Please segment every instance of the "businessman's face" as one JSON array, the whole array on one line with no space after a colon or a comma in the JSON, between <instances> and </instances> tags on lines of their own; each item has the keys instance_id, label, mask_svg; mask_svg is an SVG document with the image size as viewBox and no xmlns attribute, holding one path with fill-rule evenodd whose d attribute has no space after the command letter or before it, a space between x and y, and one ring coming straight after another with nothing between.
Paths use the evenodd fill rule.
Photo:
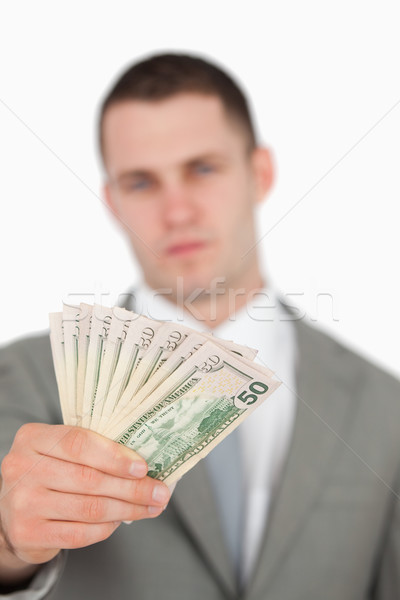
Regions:
<instances>
[{"instance_id":1,"label":"businessman's face","mask_svg":"<svg viewBox=\"0 0 400 600\"><path fill-rule=\"evenodd\" d=\"M246 136L240 126L227 116L218 97L186 92L161 101L124 101L109 107L105 115L103 127L103 141L104 157L108 180L105 186L105 195L108 203L126 231L148 284L154 288L176 288L177 278L183 281L186 295L196 288L209 288L217 278L225 278L227 287L241 287L249 273L258 272L256 251L249 251L255 242L253 211L255 204L262 199L271 182L271 166L266 149L259 149L250 154L246 149Z\"/></svg>"}]
</instances>

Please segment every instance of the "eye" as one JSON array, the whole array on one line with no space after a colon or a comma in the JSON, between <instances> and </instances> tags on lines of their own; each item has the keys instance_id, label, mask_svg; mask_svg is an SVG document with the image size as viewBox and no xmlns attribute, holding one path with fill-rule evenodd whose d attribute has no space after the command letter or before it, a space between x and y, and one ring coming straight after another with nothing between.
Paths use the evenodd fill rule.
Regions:
<instances>
[{"instance_id":1,"label":"eye","mask_svg":"<svg viewBox=\"0 0 400 600\"><path fill-rule=\"evenodd\" d=\"M133 181L130 184L130 189L134 191L140 191L148 188L150 184L149 180L145 178L141 178Z\"/></svg>"},{"instance_id":2,"label":"eye","mask_svg":"<svg viewBox=\"0 0 400 600\"><path fill-rule=\"evenodd\" d=\"M207 174L212 172L215 170L212 164L202 162L201 163L197 163L193 165L193 170L198 174Z\"/></svg>"}]
</instances>

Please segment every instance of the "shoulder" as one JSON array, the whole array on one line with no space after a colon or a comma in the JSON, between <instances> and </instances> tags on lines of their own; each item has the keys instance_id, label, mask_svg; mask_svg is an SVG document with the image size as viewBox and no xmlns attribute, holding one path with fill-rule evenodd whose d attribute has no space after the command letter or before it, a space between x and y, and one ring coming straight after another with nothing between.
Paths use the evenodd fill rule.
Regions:
<instances>
[{"instance_id":1,"label":"shoulder","mask_svg":"<svg viewBox=\"0 0 400 600\"><path fill-rule=\"evenodd\" d=\"M359 353L355 351L343 342L336 339L331 335L303 321L294 322L299 351L310 360L314 361L316 366L323 367L332 372L342 381L346 379L355 383L362 383L363 387L372 389L378 387L383 390L397 394L398 401L400 402L400 381L397 377Z\"/></svg>"},{"instance_id":2,"label":"shoulder","mask_svg":"<svg viewBox=\"0 0 400 600\"><path fill-rule=\"evenodd\" d=\"M300 320L295 326L299 357L298 363L300 376L300 369L307 372L309 387L318 398L316 405L322 410L327 403L331 403L331 407L326 409L329 414L337 412L346 415L346 424L341 434L371 464L376 464L376 469L380 468L379 461L384 454L389 460L392 470L399 468L400 437L400 381L394 376L328 334Z\"/></svg>"},{"instance_id":3,"label":"shoulder","mask_svg":"<svg viewBox=\"0 0 400 600\"><path fill-rule=\"evenodd\" d=\"M46 331L17 339L5 345L0 348L0 363L2 364L13 361L21 363L29 363L33 366L40 366L42 369L44 363L52 366L52 359L49 332Z\"/></svg>"},{"instance_id":4,"label":"shoulder","mask_svg":"<svg viewBox=\"0 0 400 600\"><path fill-rule=\"evenodd\" d=\"M283 310L282 314L286 315L288 321L292 321L296 339L296 343L301 363L312 364L317 369L322 369L328 377L334 377L337 383L345 383L370 388L372 392L377 388L385 390L391 395L397 395L396 401L400 404L400 379L374 363L360 353L352 349L345 343L337 339L309 322L302 311L296 307L288 305L280 295L279 302Z\"/></svg>"},{"instance_id":5,"label":"shoulder","mask_svg":"<svg viewBox=\"0 0 400 600\"><path fill-rule=\"evenodd\" d=\"M0 418L2 425L0 429L0 460L10 447L16 432L24 423L36 422L51 423L62 423L61 411L58 399L58 392L51 352L49 335L47 332L18 339L0 348Z\"/></svg>"},{"instance_id":6,"label":"shoulder","mask_svg":"<svg viewBox=\"0 0 400 600\"><path fill-rule=\"evenodd\" d=\"M36 390L47 397L53 398L56 391L56 384L49 335L48 331L20 338L0 348L0 380L3 389L12 390L17 394L17 390Z\"/></svg>"}]
</instances>

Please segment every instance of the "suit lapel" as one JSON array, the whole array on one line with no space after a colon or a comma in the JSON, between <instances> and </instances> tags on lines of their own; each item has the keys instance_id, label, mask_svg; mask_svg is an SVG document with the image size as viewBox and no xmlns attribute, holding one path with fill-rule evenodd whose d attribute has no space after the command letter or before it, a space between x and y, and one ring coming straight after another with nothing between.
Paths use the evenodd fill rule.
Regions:
<instances>
[{"instance_id":1,"label":"suit lapel","mask_svg":"<svg viewBox=\"0 0 400 600\"><path fill-rule=\"evenodd\" d=\"M197 547L200 554L229 598L236 593L236 586L235 577L225 544L217 507L212 491L206 467L203 460L201 461L179 481L172 497L171 503L187 533Z\"/></svg>"},{"instance_id":2,"label":"suit lapel","mask_svg":"<svg viewBox=\"0 0 400 600\"><path fill-rule=\"evenodd\" d=\"M340 360L340 347L321 334L301 323L297 323L297 337L299 358L296 371L297 391L297 411L292 440L282 478L269 513L268 522L258 562L249 588L250 596L265 592L275 573L282 564L297 531L311 511L316 500L330 474L336 450L340 449L342 443L340 439L345 434L345 430L351 420L350 415L351 398L348 383L354 376L349 365Z\"/></svg>"}]
</instances>

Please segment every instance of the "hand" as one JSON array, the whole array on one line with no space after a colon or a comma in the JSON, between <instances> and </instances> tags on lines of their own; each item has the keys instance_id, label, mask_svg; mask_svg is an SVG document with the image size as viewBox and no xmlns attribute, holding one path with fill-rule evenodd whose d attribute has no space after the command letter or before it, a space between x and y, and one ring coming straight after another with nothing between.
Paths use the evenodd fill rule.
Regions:
<instances>
[{"instance_id":1,"label":"hand","mask_svg":"<svg viewBox=\"0 0 400 600\"><path fill-rule=\"evenodd\" d=\"M2 475L3 481L0 498L0 513L3 536L13 554L25 563L38 564L50 560L63 548L68 549L86 546L103 540L110 536L122 521L129 521L158 516L169 500L170 492L166 485L147 476L147 466L144 460L133 451L96 433L83 428L60 425L33 424L23 425L17 433L9 453L4 459L2 465Z\"/></svg>"}]
</instances>

